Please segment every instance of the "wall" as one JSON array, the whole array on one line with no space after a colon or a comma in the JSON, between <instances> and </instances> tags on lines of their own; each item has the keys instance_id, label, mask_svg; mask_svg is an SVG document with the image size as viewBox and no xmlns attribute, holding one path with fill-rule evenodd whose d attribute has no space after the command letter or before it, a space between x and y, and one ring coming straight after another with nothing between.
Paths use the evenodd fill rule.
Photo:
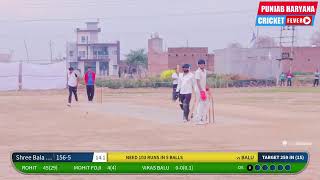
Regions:
<instances>
[{"instance_id":1,"label":"wall","mask_svg":"<svg viewBox=\"0 0 320 180\"><path fill-rule=\"evenodd\" d=\"M0 62L9 62L11 59L11 54L9 53L0 53Z\"/></svg>"},{"instance_id":2,"label":"wall","mask_svg":"<svg viewBox=\"0 0 320 180\"><path fill-rule=\"evenodd\" d=\"M76 43L69 43L68 41L66 51L67 54L66 57L69 62L77 62L78 55L78 51ZM73 56L70 56L70 51L73 51Z\"/></svg>"},{"instance_id":3,"label":"wall","mask_svg":"<svg viewBox=\"0 0 320 180\"><path fill-rule=\"evenodd\" d=\"M62 89L66 88L67 80L67 66L65 61L63 62L48 64L42 64L22 63L22 75L21 73L22 79L22 89L28 90L51 89Z\"/></svg>"},{"instance_id":4,"label":"wall","mask_svg":"<svg viewBox=\"0 0 320 180\"><path fill-rule=\"evenodd\" d=\"M23 89L24 90L33 90L56 89L62 89L66 88L67 80L67 67L66 61L61 62L48 64L44 64L24 63L26 62L18 63L0 63L0 81L5 83L0 83L0 90L2 91Z\"/></svg>"},{"instance_id":5,"label":"wall","mask_svg":"<svg viewBox=\"0 0 320 180\"><path fill-rule=\"evenodd\" d=\"M19 63L0 63L0 91L17 90L19 89Z\"/></svg>"},{"instance_id":6,"label":"wall","mask_svg":"<svg viewBox=\"0 0 320 180\"><path fill-rule=\"evenodd\" d=\"M109 56L108 56L110 61L109 62L109 71L110 75L118 75L118 48L115 44L114 46L108 46L108 52ZM116 70L115 68L114 70L114 66L117 66Z\"/></svg>"},{"instance_id":7,"label":"wall","mask_svg":"<svg viewBox=\"0 0 320 180\"><path fill-rule=\"evenodd\" d=\"M153 37L150 39L148 39L148 74L154 76L152 75L157 75L161 73L163 71L168 69L168 54L163 51L163 39L158 37Z\"/></svg>"},{"instance_id":8,"label":"wall","mask_svg":"<svg viewBox=\"0 0 320 180\"><path fill-rule=\"evenodd\" d=\"M163 71L168 69L168 54L166 53L162 53L148 52L148 74L151 75L157 75L161 73Z\"/></svg>"},{"instance_id":9,"label":"wall","mask_svg":"<svg viewBox=\"0 0 320 180\"><path fill-rule=\"evenodd\" d=\"M284 73L285 72L289 71L290 67L290 63L293 63L292 64L292 72L315 72L316 68L319 68L320 70L320 47L297 47L293 49L294 53L294 60L291 62L288 60L282 61L283 69ZM282 51L285 52L290 52L290 48L283 48Z\"/></svg>"},{"instance_id":10,"label":"wall","mask_svg":"<svg viewBox=\"0 0 320 180\"><path fill-rule=\"evenodd\" d=\"M214 71L218 74L237 74L246 77L251 78L262 79L277 78L280 73L281 68L279 63L276 59L280 59L280 48L225 48L227 49L216 50L214 60Z\"/></svg>"},{"instance_id":11,"label":"wall","mask_svg":"<svg viewBox=\"0 0 320 180\"><path fill-rule=\"evenodd\" d=\"M88 43L90 43L90 33L88 32L77 32L77 43L80 44L87 44L87 43L86 39L85 42L82 42L82 38L81 37L83 36L88 37Z\"/></svg>"},{"instance_id":12,"label":"wall","mask_svg":"<svg viewBox=\"0 0 320 180\"><path fill-rule=\"evenodd\" d=\"M87 59L87 55L90 55L88 54L87 53L87 47L83 45L77 47L78 51L78 57L80 57L80 52L83 51L85 52L84 56L81 56L81 59Z\"/></svg>"},{"instance_id":13,"label":"wall","mask_svg":"<svg viewBox=\"0 0 320 180\"><path fill-rule=\"evenodd\" d=\"M185 48L187 47L183 48L169 48L168 51L168 68L172 69L176 67L178 65L180 65L180 67L184 64L191 64L191 71L195 71L198 67L197 63L199 59L203 59L206 61L207 67L208 70L213 71L214 58L214 54L208 54L208 48L204 48L200 47L199 48L195 47L191 47Z\"/></svg>"}]
</instances>

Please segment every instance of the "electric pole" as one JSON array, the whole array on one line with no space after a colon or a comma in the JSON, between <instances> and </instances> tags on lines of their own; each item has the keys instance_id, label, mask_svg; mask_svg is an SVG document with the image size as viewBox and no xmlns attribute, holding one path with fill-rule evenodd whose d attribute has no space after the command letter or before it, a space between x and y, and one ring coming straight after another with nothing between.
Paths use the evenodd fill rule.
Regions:
<instances>
[{"instance_id":1,"label":"electric pole","mask_svg":"<svg viewBox=\"0 0 320 180\"><path fill-rule=\"evenodd\" d=\"M50 61L52 64L53 59L52 48L52 43L51 39L49 43L50 51Z\"/></svg>"}]
</instances>

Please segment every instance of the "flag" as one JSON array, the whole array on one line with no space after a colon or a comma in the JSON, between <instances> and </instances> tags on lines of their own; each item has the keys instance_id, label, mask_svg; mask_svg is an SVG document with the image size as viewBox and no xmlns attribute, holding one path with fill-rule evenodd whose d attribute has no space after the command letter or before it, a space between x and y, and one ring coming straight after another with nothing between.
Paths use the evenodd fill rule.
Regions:
<instances>
[{"instance_id":1,"label":"flag","mask_svg":"<svg viewBox=\"0 0 320 180\"><path fill-rule=\"evenodd\" d=\"M255 46L255 45L257 38L255 31L252 31L252 37L250 41L249 46L250 48L254 48Z\"/></svg>"},{"instance_id":2,"label":"flag","mask_svg":"<svg viewBox=\"0 0 320 180\"><path fill-rule=\"evenodd\" d=\"M255 32L253 32L251 41L249 42L253 43L256 39L256 35Z\"/></svg>"}]
</instances>

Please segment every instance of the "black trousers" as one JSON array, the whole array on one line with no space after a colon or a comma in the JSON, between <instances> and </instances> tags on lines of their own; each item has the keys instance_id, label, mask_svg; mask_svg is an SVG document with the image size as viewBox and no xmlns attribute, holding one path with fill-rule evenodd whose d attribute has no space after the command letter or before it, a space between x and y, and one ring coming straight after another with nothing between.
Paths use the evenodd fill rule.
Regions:
<instances>
[{"instance_id":1,"label":"black trousers","mask_svg":"<svg viewBox=\"0 0 320 180\"><path fill-rule=\"evenodd\" d=\"M287 82L287 86L292 86L292 79L288 79Z\"/></svg>"},{"instance_id":2,"label":"black trousers","mask_svg":"<svg viewBox=\"0 0 320 180\"><path fill-rule=\"evenodd\" d=\"M86 86L87 92L87 96L89 101L92 101L94 97L94 93L95 89L94 85L88 85Z\"/></svg>"},{"instance_id":3,"label":"black trousers","mask_svg":"<svg viewBox=\"0 0 320 180\"><path fill-rule=\"evenodd\" d=\"M177 84L173 84L173 89L172 96L172 100L175 101L178 99L178 93L176 91L178 85Z\"/></svg>"},{"instance_id":4,"label":"black trousers","mask_svg":"<svg viewBox=\"0 0 320 180\"><path fill-rule=\"evenodd\" d=\"M181 106L181 107L183 111L184 119L187 120L188 120L188 118L190 111L190 102L192 94L180 94L180 97L179 98L182 105Z\"/></svg>"},{"instance_id":5,"label":"black trousers","mask_svg":"<svg viewBox=\"0 0 320 180\"><path fill-rule=\"evenodd\" d=\"M317 86L319 86L319 79L315 79L314 82L314 87Z\"/></svg>"},{"instance_id":6,"label":"black trousers","mask_svg":"<svg viewBox=\"0 0 320 180\"><path fill-rule=\"evenodd\" d=\"M75 87L69 86L69 92L68 103L71 103L72 99L72 94L74 94L75 100L78 101L77 91L77 87Z\"/></svg>"},{"instance_id":7,"label":"black trousers","mask_svg":"<svg viewBox=\"0 0 320 180\"><path fill-rule=\"evenodd\" d=\"M285 86L285 80L280 80L280 86Z\"/></svg>"}]
</instances>

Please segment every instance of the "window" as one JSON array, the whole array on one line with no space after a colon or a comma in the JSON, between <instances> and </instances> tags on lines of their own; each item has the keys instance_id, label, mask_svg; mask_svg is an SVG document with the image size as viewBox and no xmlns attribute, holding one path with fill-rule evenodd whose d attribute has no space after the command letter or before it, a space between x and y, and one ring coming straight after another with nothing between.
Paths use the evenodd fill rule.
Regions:
<instances>
[{"instance_id":1,"label":"window","mask_svg":"<svg viewBox=\"0 0 320 180\"><path fill-rule=\"evenodd\" d=\"M72 57L73 57L74 53L73 51L69 51L69 56Z\"/></svg>"},{"instance_id":2,"label":"window","mask_svg":"<svg viewBox=\"0 0 320 180\"><path fill-rule=\"evenodd\" d=\"M109 75L109 63L107 62L99 62L100 64L99 63L100 71L100 75Z\"/></svg>"},{"instance_id":3,"label":"window","mask_svg":"<svg viewBox=\"0 0 320 180\"><path fill-rule=\"evenodd\" d=\"M84 43L86 42L86 37L85 36L81 36L81 42Z\"/></svg>"},{"instance_id":4,"label":"window","mask_svg":"<svg viewBox=\"0 0 320 180\"><path fill-rule=\"evenodd\" d=\"M113 65L113 70L116 71L117 71L117 65Z\"/></svg>"},{"instance_id":5,"label":"window","mask_svg":"<svg viewBox=\"0 0 320 180\"><path fill-rule=\"evenodd\" d=\"M108 48L107 47L103 47L102 50L102 55L108 55Z\"/></svg>"},{"instance_id":6,"label":"window","mask_svg":"<svg viewBox=\"0 0 320 180\"><path fill-rule=\"evenodd\" d=\"M78 62L70 62L70 67L74 68L76 71L78 68Z\"/></svg>"},{"instance_id":7,"label":"window","mask_svg":"<svg viewBox=\"0 0 320 180\"><path fill-rule=\"evenodd\" d=\"M79 56L83 58L87 57L86 56L86 51L79 51Z\"/></svg>"},{"instance_id":8,"label":"window","mask_svg":"<svg viewBox=\"0 0 320 180\"><path fill-rule=\"evenodd\" d=\"M290 58L290 53L286 52L283 52L282 55L282 59L285 59Z\"/></svg>"}]
</instances>

